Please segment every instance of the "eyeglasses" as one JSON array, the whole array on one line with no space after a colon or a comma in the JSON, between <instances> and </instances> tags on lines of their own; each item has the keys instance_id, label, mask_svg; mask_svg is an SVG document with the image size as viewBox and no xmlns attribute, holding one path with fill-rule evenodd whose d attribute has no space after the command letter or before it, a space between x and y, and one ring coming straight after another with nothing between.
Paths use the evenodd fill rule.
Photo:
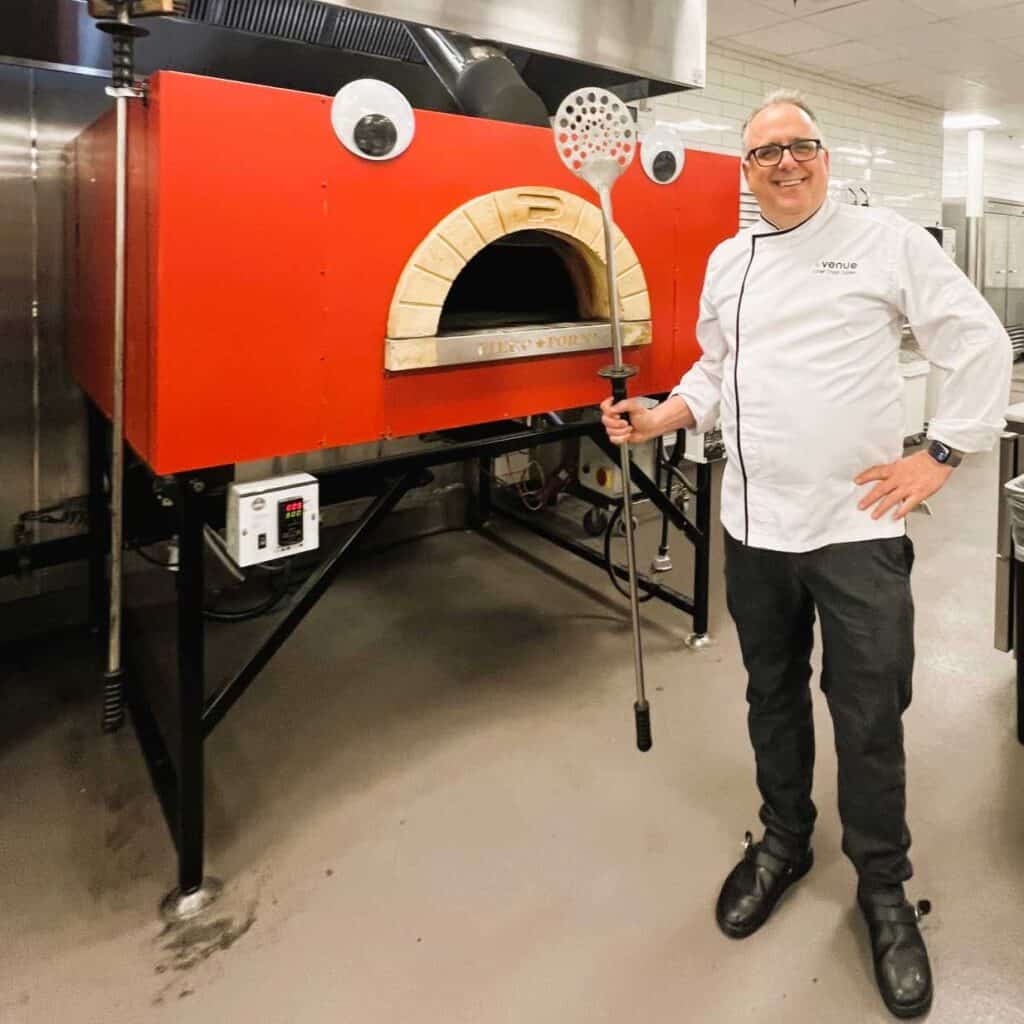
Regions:
<instances>
[{"instance_id":1,"label":"eyeglasses","mask_svg":"<svg viewBox=\"0 0 1024 1024\"><path fill-rule=\"evenodd\" d=\"M788 150L796 162L808 162L815 159L822 147L821 139L799 139L787 145L770 144L754 148L748 152L747 159L753 158L760 167L771 167L780 164L784 153Z\"/></svg>"}]
</instances>

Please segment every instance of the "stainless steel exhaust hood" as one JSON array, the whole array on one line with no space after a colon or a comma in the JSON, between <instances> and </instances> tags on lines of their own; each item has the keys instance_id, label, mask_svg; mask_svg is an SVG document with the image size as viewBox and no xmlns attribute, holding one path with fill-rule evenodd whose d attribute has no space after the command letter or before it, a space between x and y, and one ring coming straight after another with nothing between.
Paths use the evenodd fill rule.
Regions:
<instances>
[{"instance_id":1,"label":"stainless steel exhaust hood","mask_svg":"<svg viewBox=\"0 0 1024 1024\"><path fill-rule=\"evenodd\" d=\"M136 44L136 68L143 75L162 68L330 94L355 77L378 77L400 88L417 107L452 111L459 108L424 62L405 25L424 25L498 45L551 114L568 91L589 84L614 89L623 99L635 99L705 84L706 0L436 0L181 0L182 17L155 17L144 20L150 35ZM110 45L79 0L34 0L7 13L0 39L0 59L98 73L110 70Z\"/></svg>"},{"instance_id":2,"label":"stainless steel exhaust hood","mask_svg":"<svg viewBox=\"0 0 1024 1024\"><path fill-rule=\"evenodd\" d=\"M392 17L546 55L565 58L646 79L675 84L679 88L704 86L706 65L706 0L529 0L386 0L321 0L326 4Z\"/></svg>"}]
</instances>

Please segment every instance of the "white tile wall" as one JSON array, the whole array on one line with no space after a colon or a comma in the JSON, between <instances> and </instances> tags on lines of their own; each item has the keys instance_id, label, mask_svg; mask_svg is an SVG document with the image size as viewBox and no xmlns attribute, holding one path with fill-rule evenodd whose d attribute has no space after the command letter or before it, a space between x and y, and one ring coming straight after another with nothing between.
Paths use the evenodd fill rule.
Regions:
<instances>
[{"instance_id":1,"label":"white tile wall","mask_svg":"<svg viewBox=\"0 0 1024 1024\"><path fill-rule=\"evenodd\" d=\"M751 110L773 89L792 88L801 90L816 113L832 155L833 194L841 201L853 201L847 186L862 186L869 191L872 205L891 207L924 226L941 223L943 141L942 110L885 96L879 93L787 67L767 59L711 46L708 51L707 88L672 94L643 103L639 117L642 129L656 121L674 125L692 147L740 156L740 127Z\"/></svg>"},{"instance_id":2,"label":"white tile wall","mask_svg":"<svg viewBox=\"0 0 1024 1024\"><path fill-rule=\"evenodd\" d=\"M986 197L1024 202L1024 166L1000 162L986 159L984 169L984 192ZM967 162L966 152L958 145L947 145L944 151L943 197L949 199L966 197Z\"/></svg>"}]
</instances>

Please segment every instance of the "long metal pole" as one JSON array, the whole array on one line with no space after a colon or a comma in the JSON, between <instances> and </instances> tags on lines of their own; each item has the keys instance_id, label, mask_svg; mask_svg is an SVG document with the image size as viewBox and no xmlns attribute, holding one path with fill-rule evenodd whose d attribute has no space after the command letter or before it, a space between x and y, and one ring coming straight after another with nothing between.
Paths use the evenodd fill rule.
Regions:
<instances>
[{"instance_id":1,"label":"long metal pole","mask_svg":"<svg viewBox=\"0 0 1024 1024\"><path fill-rule=\"evenodd\" d=\"M106 732L118 728L123 720L122 664L123 550L124 410L125 266L127 167L127 97L119 94L116 98L115 208L115 237L114 328L112 370L112 430L110 470L110 594L108 652L103 714L103 725ZM130 15L128 4L118 6L117 19L121 24L129 25Z\"/></svg>"},{"instance_id":2,"label":"long metal pole","mask_svg":"<svg viewBox=\"0 0 1024 1024\"><path fill-rule=\"evenodd\" d=\"M632 508L631 460L628 442L620 445L620 458L623 498L623 519L625 527L633 642L633 649L636 690L636 710L638 745L642 750L650 749L651 741L648 703L645 694L638 591ZM621 319L618 302L614 231L610 191L607 187L599 190L605 239L608 297L612 337L614 368L620 372L623 368ZM621 380L623 391L625 382Z\"/></svg>"}]
</instances>

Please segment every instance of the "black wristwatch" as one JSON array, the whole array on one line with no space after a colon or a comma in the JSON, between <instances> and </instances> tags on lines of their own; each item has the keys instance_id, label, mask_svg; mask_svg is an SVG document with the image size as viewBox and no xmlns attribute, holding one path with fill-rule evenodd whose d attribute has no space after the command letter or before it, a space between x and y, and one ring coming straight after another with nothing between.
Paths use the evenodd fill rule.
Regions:
<instances>
[{"instance_id":1,"label":"black wristwatch","mask_svg":"<svg viewBox=\"0 0 1024 1024\"><path fill-rule=\"evenodd\" d=\"M941 465L953 468L960 465L963 459L963 454L940 441L936 440L932 440L927 450L929 455L937 462Z\"/></svg>"}]
</instances>

